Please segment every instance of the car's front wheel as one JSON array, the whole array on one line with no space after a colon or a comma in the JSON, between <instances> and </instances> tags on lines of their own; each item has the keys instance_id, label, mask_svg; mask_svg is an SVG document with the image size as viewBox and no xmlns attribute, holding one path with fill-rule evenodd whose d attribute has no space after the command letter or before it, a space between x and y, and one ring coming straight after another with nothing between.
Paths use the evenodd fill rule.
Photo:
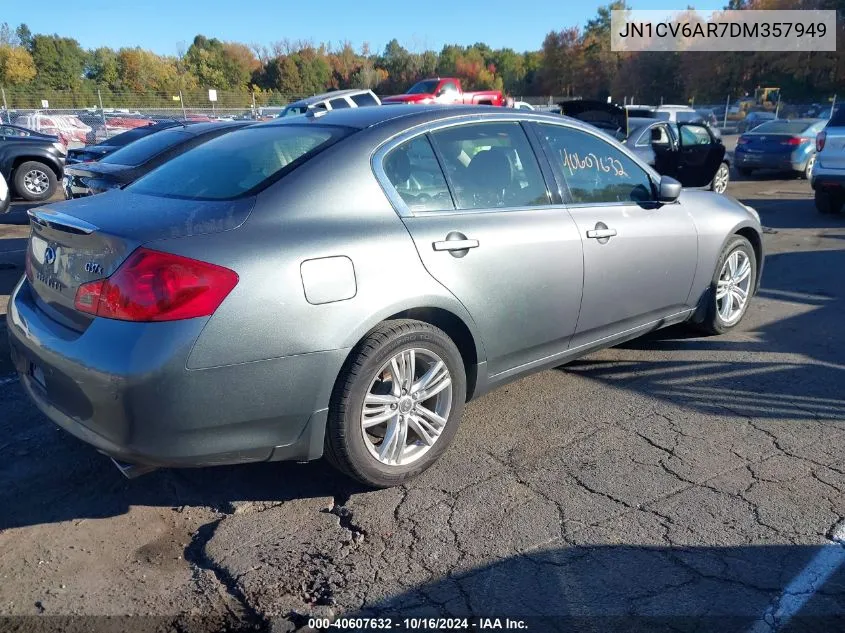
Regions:
<instances>
[{"instance_id":1,"label":"car's front wheel","mask_svg":"<svg viewBox=\"0 0 845 633\"><path fill-rule=\"evenodd\" d=\"M23 199L34 202L47 200L54 195L57 185L57 176L51 168L41 162L33 161L27 161L18 166L15 171L14 178L15 191Z\"/></svg>"},{"instance_id":2,"label":"car's front wheel","mask_svg":"<svg viewBox=\"0 0 845 633\"><path fill-rule=\"evenodd\" d=\"M714 176L710 186L711 190L720 194L724 194L727 189L730 177L730 172L729 165L722 161Z\"/></svg>"},{"instance_id":3,"label":"car's front wheel","mask_svg":"<svg viewBox=\"0 0 845 633\"><path fill-rule=\"evenodd\" d=\"M745 314L756 283L756 256L752 246L746 238L739 235L733 235L726 244L717 262L710 290L705 298L707 302L705 318L698 326L709 334L722 334L737 326Z\"/></svg>"},{"instance_id":4,"label":"car's front wheel","mask_svg":"<svg viewBox=\"0 0 845 633\"><path fill-rule=\"evenodd\" d=\"M420 474L435 462L448 447L456 433L466 396L466 376L463 361L457 347L443 331L427 323L414 320L393 320L381 324L356 346L343 368L333 391L325 440L325 453L330 462L341 471L370 486L385 487L398 485Z\"/></svg>"}]
</instances>

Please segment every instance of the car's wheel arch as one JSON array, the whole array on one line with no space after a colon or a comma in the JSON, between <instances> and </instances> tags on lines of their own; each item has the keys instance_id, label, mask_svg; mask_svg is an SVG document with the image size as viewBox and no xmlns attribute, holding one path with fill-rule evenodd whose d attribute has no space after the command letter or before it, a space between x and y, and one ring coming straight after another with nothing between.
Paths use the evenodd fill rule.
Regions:
<instances>
[{"instance_id":1,"label":"car's wheel arch","mask_svg":"<svg viewBox=\"0 0 845 633\"><path fill-rule=\"evenodd\" d=\"M60 179L62 173L62 169L56 161L50 158L36 154L34 155L23 155L15 157L10 173L10 177L13 178L16 171L20 166L27 162L36 162L42 164L53 172L56 178Z\"/></svg>"},{"instance_id":2,"label":"car's wheel arch","mask_svg":"<svg viewBox=\"0 0 845 633\"><path fill-rule=\"evenodd\" d=\"M738 236L743 237L749 241L754 252L756 263L756 277L754 285L754 295L758 291L761 283L764 257L762 234L749 222L741 222L733 227L726 235L720 244L711 263L711 270L730 240ZM691 318L692 322L700 322L706 313L707 302L710 296L710 287L708 281L708 286L704 288L699 298L695 312Z\"/></svg>"},{"instance_id":3,"label":"car's wheel arch","mask_svg":"<svg viewBox=\"0 0 845 633\"><path fill-rule=\"evenodd\" d=\"M433 325L444 331L456 345L464 362L467 380L467 400L471 399L478 383L478 366L486 360L486 354L482 341L470 316L460 304L451 305L445 300L433 301L430 296L427 301L402 305L394 305L373 315L350 333L343 347L350 349L349 353L377 327L383 322L398 319L413 319Z\"/></svg>"}]
</instances>

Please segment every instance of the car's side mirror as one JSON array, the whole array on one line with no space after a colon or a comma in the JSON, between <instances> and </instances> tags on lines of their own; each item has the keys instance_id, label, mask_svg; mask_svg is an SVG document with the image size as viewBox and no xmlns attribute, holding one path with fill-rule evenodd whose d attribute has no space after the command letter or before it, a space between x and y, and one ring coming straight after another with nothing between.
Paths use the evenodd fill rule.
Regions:
<instances>
[{"instance_id":1,"label":"car's side mirror","mask_svg":"<svg viewBox=\"0 0 845 633\"><path fill-rule=\"evenodd\" d=\"M661 176L658 186L658 202L671 203L677 201L682 191L682 186L680 182L668 176Z\"/></svg>"}]
</instances>

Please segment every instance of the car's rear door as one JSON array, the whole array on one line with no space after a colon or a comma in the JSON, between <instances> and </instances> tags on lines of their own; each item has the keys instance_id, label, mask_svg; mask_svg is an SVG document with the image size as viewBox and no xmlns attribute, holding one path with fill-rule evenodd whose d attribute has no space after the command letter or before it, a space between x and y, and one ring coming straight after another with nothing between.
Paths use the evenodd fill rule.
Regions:
<instances>
[{"instance_id":1,"label":"car's rear door","mask_svg":"<svg viewBox=\"0 0 845 633\"><path fill-rule=\"evenodd\" d=\"M712 133L707 126L697 122L681 122L677 124L678 136L678 158L677 171L675 177L686 187L703 187L708 185L713 179L725 155L725 147Z\"/></svg>"},{"instance_id":2,"label":"car's rear door","mask_svg":"<svg viewBox=\"0 0 845 633\"><path fill-rule=\"evenodd\" d=\"M518 121L479 121L476 117L465 123L444 125L410 138L395 140L377 155L387 180L385 187L404 221L426 269L466 307L481 334L491 377L564 351L575 328L580 304L583 273L581 243L575 223L560 203L559 192L548 190L553 180L546 163L540 164L527 134Z\"/></svg>"},{"instance_id":3,"label":"car's rear door","mask_svg":"<svg viewBox=\"0 0 845 633\"><path fill-rule=\"evenodd\" d=\"M564 123L537 123L537 129L556 172L566 187L567 206L578 228L584 251L584 285L579 320L570 347L575 348L608 341L629 331L662 321L689 310L688 301L697 263L697 232L690 215L682 203L662 205L654 202L654 186L648 173L618 145L608 141L601 134L570 126Z\"/></svg>"}]
</instances>

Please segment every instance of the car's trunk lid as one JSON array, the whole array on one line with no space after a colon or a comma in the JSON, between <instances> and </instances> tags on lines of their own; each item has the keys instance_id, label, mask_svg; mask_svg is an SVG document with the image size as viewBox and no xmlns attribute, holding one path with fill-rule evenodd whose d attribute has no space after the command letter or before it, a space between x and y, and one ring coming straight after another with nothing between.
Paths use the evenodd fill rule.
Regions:
<instances>
[{"instance_id":1,"label":"car's trunk lid","mask_svg":"<svg viewBox=\"0 0 845 633\"><path fill-rule=\"evenodd\" d=\"M76 330L84 330L92 318L73 307L79 285L110 276L137 247L144 243L159 239L178 238L233 229L244 222L254 203L253 198L231 201L206 201L169 199L118 191L29 210L32 228L27 257L27 277L41 309L57 321Z\"/></svg>"}]
</instances>

